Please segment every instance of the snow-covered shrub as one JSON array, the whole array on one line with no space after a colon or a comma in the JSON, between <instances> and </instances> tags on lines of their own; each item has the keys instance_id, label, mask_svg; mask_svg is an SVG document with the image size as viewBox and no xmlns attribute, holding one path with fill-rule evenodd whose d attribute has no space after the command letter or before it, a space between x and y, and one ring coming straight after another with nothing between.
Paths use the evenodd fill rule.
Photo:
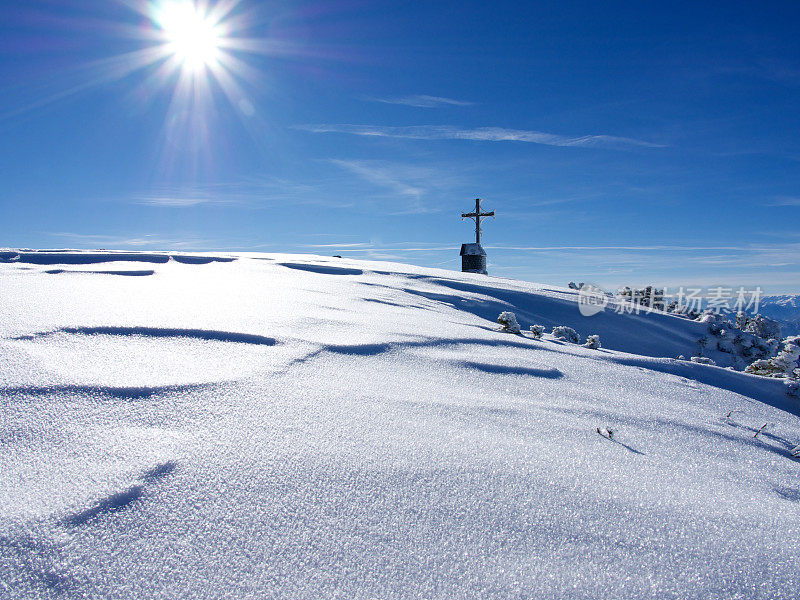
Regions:
<instances>
[{"instance_id":1,"label":"snow-covered shrub","mask_svg":"<svg viewBox=\"0 0 800 600\"><path fill-rule=\"evenodd\" d=\"M682 318L691 319L695 319L699 316L698 312L687 305L681 304L678 301L672 300L665 310L666 312Z\"/></svg>"},{"instance_id":2,"label":"snow-covered shrub","mask_svg":"<svg viewBox=\"0 0 800 600\"><path fill-rule=\"evenodd\" d=\"M716 323L718 319L718 315L712 310L705 310L701 315L696 318L696 321L703 323L707 323L711 324Z\"/></svg>"},{"instance_id":3,"label":"snow-covered shrub","mask_svg":"<svg viewBox=\"0 0 800 600\"><path fill-rule=\"evenodd\" d=\"M754 317L748 318L744 331L752 333L766 340L774 339L779 340L781 337L781 327L778 322L757 313Z\"/></svg>"},{"instance_id":4,"label":"snow-covered shrub","mask_svg":"<svg viewBox=\"0 0 800 600\"><path fill-rule=\"evenodd\" d=\"M760 331L764 333L774 333L775 329L766 318L751 319L744 313L737 314L735 324L728 319L728 315L720 314L711 310L707 310L694 320L705 325L708 334L698 340L698 356L706 356L708 351L716 350L731 355L730 361L736 370L742 370L752 363L762 360L767 361L776 355L779 343L775 340L762 338L754 331ZM754 367L763 372L767 367L762 363Z\"/></svg>"},{"instance_id":5,"label":"snow-covered shrub","mask_svg":"<svg viewBox=\"0 0 800 600\"><path fill-rule=\"evenodd\" d=\"M536 339L540 339L545 331L545 327L542 325L531 325L530 330L532 334L532 337Z\"/></svg>"},{"instance_id":6,"label":"snow-covered shrub","mask_svg":"<svg viewBox=\"0 0 800 600\"><path fill-rule=\"evenodd\" d=\"M640 289L633 289L626 286L617 290L617 294L620 298L628 300L639 305L659 310L665 310L664 290L650 286Z\"/></svg>"},{"instance_id":7,"label":"snow-covered shrub","mask_svg":"<svg viewBox=\"0 0 800 600\"><path fill-rule=\"evenodd\" d=\"M785 381L786 391L789 396L796 397L800 398L800 382L796 379L792 379ZM800 444L796 449L798 452L796 456L800 456Z\"/></svg>"},{"instance_id":8,"label":"snow-covered shrub","mask_svg":"<svg viewBox=\"0 0 800 600\"><path fill-rule=\"evenodd\" d=\"M797 378L797 370L800 366L800 336L794 336L783 339L783 349L773 360L775 364L782 368L787 378Z\"/></svg>"},{"instance_id":9,"label":"snow-covered shrub","mask_svg":"<svg viewBox=\"0 0 800 600\"><path fill-rule=\"evenodd\" d=\"M578 344L580 341L580 336L574 329L567 326L557 326L553 328L552 334L555 338L563 340L572 343Z\"/></svg>"},{"instance_id":10,"label":"snow-covered shrub","mask_svg":"<svg viewBox=\"0 0 800 600\"><path fill-rule=\"evenodd\" d=\"M746 367L745 372L765 377L783 377L782 371L772 364L771 360L767 359L761 359L755 361Z\"/></svg>"},{"instance_id":11,"label":"snow-covered shrub","mask_svg":"<svg viewBox=\"0 0 800 600\"><path fill-rule=\"evenodd\" d=\"M760 359L755 361L746 368L746 372L757 375L768 377L778 378L797 379L800 362L800 336L787 337L783 342L783 350L773 357L768 359Z\"/></svg>"},{"instance_id":12,"label":"snow-covered shrub","mask_svg":"<svg viewBox=\"0 0 800 600\"><path fill-rule=\"evenodd\" d=\"M734 329L735 327L733 323L728 320L725 316L708 309L696 318L696 321L707 324L709 333L718 337L720 337L725 331Z\"/></svg>"},{"instance_id":13,"label":"snow-covered shrub","mask_svg":"<svg viewBox=\"0 0 800 600\"><path fill-rule=\"evenodd\" d=\"M717 343L717 349L723 352L733 354L736 352L735 335L725 329L720 332L719 339Z\"/></svg>"},{"instance_id":14,"label":"snow-covered shrub","mask_svg":"<svg viewBox=\"0 0 800 600\"><path fill-rule=\"evenodd\" d=\"M502 326L501 330L507 332L515 334L521 333L521 329L516 318L515 313L508 311L504 311L498 317L497 322Z\"/></svg>"},{"instance_id":15,"label":"snow-covered shrub","mask_svg":"<svg viewBox=\"0 0 800 600\"><path fill-rule=\"evenodd\" d=\"M736 316L735 327L741 331L745 331L749 320L749 316L743 311L739 311Z\"/></svg>"},{"instance_id":16,"label":"snow-covered shrub","mask_svg":"<svg viewBox=\"0 0 800 600\"><path fill-rule=\"evenodd\" d=\"M743 349L752 347L754 344L754 340L752 335L747 335L740 331L734 335L734 344Z\"/></svg>"},{"instance_id":17,"label":"snow-covered shrub","mask_svg":"<svg viewBox=\"0 0 800 600\"><path fill-rule=\"evenodd\" d=\"M702 364L715 366L716 362L711 359L707 357L697 356L692 356L691 359L692 362Z\"/></svg>"},{"instance_id":18,"label":"snow-covered shrub","mask_svg":"<svg viewBox=\"0 0 800 600\"><path fill-rule=\"evenodd\" d=\"M601 349L601 344L599 335L595 334L587 336L586 342L582 345L585 347L591 349Z\"/></svg>"}]
</instances>

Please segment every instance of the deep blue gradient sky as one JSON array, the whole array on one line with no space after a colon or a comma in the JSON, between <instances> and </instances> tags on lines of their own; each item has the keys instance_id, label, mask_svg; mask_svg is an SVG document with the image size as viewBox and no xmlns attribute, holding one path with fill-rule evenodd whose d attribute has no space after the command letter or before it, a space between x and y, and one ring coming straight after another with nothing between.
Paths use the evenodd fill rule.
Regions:
<instances>
[{"instance_id":1,"label":"deep blue gradient sky","mask_svg":"<svg viewBox=\"0 0 800 600\"><path fill-rule=\"evenodd\" d=\"M290 251L384 259L458 269L458 244L472 239L471 224L459 218L481 196L498 217L484 226L491 274L545 282L590 281L609 287L622 284L761 286L771 292L800 292L800 2L527 2L328 0L309 2L240 0L222 22L232 40L225 69L179 82L184 72L159 70L165 58L148 65L133 60L154 46L159 30L150 17L158 7L142 0L4 0L0 12L0 247L42 247Z\"/></svg>"}]
</instances>

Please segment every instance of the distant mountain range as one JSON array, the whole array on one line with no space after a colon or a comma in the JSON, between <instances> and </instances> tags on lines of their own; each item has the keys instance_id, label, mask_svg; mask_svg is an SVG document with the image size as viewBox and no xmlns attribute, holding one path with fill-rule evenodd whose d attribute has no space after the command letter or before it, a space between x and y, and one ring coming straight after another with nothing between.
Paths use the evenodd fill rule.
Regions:
<instances>
[{"instance_id":1,"label":"distant mountain range","mask_svg":"<svg viewBox=\"0 0 800 600\"><path fill-rule=\"evenodd\" d=\"M800 295L796 294L789 294L783 295L764 296L761 298L758 312L781 323L783 337L800 334Z\"/></svg>"}]
</instances>

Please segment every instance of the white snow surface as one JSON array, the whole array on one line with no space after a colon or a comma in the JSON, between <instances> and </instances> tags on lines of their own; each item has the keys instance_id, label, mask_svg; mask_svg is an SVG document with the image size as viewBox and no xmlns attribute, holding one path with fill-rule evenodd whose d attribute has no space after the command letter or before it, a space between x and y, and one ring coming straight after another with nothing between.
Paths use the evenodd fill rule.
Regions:
<instances>
[{"instance_id":1,"label":"white snow surface","mask_svg":"<svg viewBox=\"0 0 800 600\"><path fill-rule=\"evenodd\" d=\"M797 598L800 585L800 462L790 454L800 433L800 403L785 396L782 382L673 358L692 355L706 326L665 314L619 315L610 310L589 318L579 315L576 291L499 278L396 264L301 255L231 254L207 257L171 253L8 252L0 260L0 598L328 598L379 599L406 598ZM512 310L521 324L565 325L602 338L602 349L498 331L497 315ZM613 429L613 439L596 432Z\"/></svg>"}]
</instances>

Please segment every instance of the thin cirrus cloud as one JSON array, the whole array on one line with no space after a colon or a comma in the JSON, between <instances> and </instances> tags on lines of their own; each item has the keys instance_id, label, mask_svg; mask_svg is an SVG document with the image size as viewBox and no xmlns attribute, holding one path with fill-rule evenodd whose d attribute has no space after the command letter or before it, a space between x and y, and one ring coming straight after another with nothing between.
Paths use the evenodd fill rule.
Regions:
<instances>
[{"instance_id":1,"label":"thin cirrus cloud","mask_svg":"<svg viewBox=\"0 0 800 600\"><path fill-rule=\"evenodd\" d=\"M800 197L782 196L765 205L772 207L800 207Z\"/></svg>"},{"instance_id":2,"label":"thin cirrus cloud","mask_svg":"<svg viewBox=\"0 0 800 600\"><path fill-rule=\"evenodd\" d=\"M151 206L157 206L177 208L183 208L196 206L204 204L222 203L220 201L207 198L196 197L162 196L153 196L151 197L142 197L136 199L136 203Z\"/></svg>"},{"instance_id":3,"label":"thin cirrus cloud","mask_svg":"<svg viewBox=\"0 0 800 600\"><path fill-rule=\"evenodd\" d=\"M476 104L472 102L437 96L427 95L408 95L410 96L381 98L377 97L368 97L364 99L367 101L422 108L434 108L450 106L471 106Z\"/></svg>"},{"instance_id":4,"label":"thin cirrus cloud","mask_svg":"<svg viewBox=\"0 0 800 600\"><path fill-rule=\"evenodd\" d=\"M127 199L130 203L154 207L182 209L204 206L232 206L255 208L266 208L288 202L295 204L346 207L346 203L326 199L325 190L317 186L298 183L277 178L255 178L240 181L191 186L184 188L157 188L151 193L144 193Z\"/></svg>"},{"instance_id":5,"label":"thin cirrus cloud","mask_svg":"<svg viewBox=\"0 0 800 600\"><path fill-rule=\"evenodd\" d=\"M342 243L338 244L332 243L334 244L305 244L300 247L313 248L352 248L356 249L371 248L373 244L367 243Z\"/></svg>"},{"instance_id":6,"label":"thin cirrus cloud","mask_svg":"<svg viewBox=\"0 0 800 600\"><path fill-rule=\"evenodd\" d=\"M364 161L351 161L336 159L330 159L331 163L350 172L367 181L381 187L387 188L400 195L410 197L418 200L425 191L420 187L406 182L402 180L400 175L395 170L385 166L376 166Z\"/></svg>"},{"instance_id":7,"label":"thin cirrus cloud","mask_svg":"<svg viewBox=\"0 0 800 600\"><path fill-rule=\"evenodd\" d=\"M419 166L371 160L352 160L330 159L328 162L346 171L371 185L390 193L392 199L403 198L404 202L394 204L397 209L389 214L420 214L438 212L439 208L432 203L423 201L434 192L440 192L459 185L461 180L437 169Z\"/></svg>"},{"instance_id":8,"label":"thin cirrus cloud","mask_svg":"<svg viewBox=\"0 0 800 600\"><path fill-rule=\"evenodd\" d=\"M98 245L108 248L116 247L149 248L178 248L185 249L189 248L206 249L216 242L211 240L190 236L185 237L165 236L146 234L135 236L118 236L102 234L86 234L71 232L54 232L47 234L54 238L69 239L71 243L80 246L97 247Z\"/></svg>"},{"instance_id":9,"label":"thin cirrus cloud","mask_svg":"<svg viewBox=\"0 0 800 600\"><path fill-rule=\"evenodd\" d=\"M348 124L300 125L296 128L314 133L336 133L372 137L396 138L422 140L461 140L498 142L505 141L520 142L562 147L629 148L661 148L666 146L661 144L619 136L601 135L567 136L537 131L500 128L499 127L461 128L449 126L419 126L397 127L372 126Z\"/></svg>"}]
</instances>

